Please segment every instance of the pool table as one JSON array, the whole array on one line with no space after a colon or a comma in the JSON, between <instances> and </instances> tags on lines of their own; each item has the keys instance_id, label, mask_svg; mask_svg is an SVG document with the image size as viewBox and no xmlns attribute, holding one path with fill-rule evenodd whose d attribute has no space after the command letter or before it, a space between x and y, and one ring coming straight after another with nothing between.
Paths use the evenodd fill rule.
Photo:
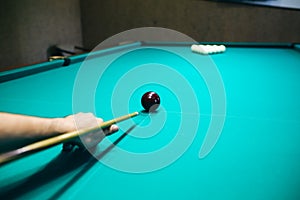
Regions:
<instances>
[{"instance_id":1,"label":"pool table","mask_svg":"<svg viewBox=\"0 0 300 200\"><path fill-rule=\"evenodd\" d=\"M75 149L63 152L61 144L30 155L0 167L0 198L39 199L211 199L300 199L300 53L298 44L252 44L226 43L226 52L209 55L204 55L192 52L190 43L160 42L135 42L97 50L87 54L77 55L0 73L0 111L45 117L60 117L79 112L90 112L106 120L137 111L141 113L136 117L119 123L120 131L103 139L94 152ZM155 91L160 95L161 103L156 112L144 113L141 104L141 96L148 91Z\"/></svg>"}]
</instances>

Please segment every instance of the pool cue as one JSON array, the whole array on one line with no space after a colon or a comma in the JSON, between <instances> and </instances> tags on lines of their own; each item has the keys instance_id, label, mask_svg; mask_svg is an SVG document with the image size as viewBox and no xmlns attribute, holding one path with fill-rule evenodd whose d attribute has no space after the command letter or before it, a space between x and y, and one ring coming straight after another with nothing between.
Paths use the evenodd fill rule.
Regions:
<instances>
[{"instance_id":1,"label":"pool cue","mask_svg":"<svg viewBox=\"0 0 300 200\"><path fill-rule=\"evenodd\" d=\"M69 140L86 134L104 129L116 123L129 119L138 115L140 113L136 112L133 112L133 113L116 118L102 123L98 126L90 128L87 128L70 132L59 135L43 140L27 145L18 149L7 152L0 155L0 166L7 163L35 152L41 151L42 150L59 144L65 142Z\"/></svg>"}]
</instances>

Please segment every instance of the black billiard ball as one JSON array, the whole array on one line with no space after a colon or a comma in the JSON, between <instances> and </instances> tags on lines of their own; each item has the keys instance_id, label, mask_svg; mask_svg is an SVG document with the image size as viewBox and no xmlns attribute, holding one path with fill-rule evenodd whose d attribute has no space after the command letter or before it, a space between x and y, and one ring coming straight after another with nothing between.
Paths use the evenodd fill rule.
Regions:
<instances>
[{"instance_id":1,"label":"black billiard ball","mask_svg":"<svg viewBox=\"0 0 300 200\"><path fill-rule=\"evenodd\" d=\"M158 94L152 91L148 91L150 92L146 92L142 97L141 101L142 105L146 112L153 112L159 107L160 103L160 98Z\"/></svg>"}]
</instances>

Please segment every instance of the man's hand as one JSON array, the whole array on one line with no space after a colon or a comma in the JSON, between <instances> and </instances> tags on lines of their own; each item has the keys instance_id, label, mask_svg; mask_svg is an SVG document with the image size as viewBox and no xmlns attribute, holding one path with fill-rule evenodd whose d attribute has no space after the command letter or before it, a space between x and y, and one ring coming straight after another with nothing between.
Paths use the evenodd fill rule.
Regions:
<instances>
[{"instance_id":1,"label":"man's hand","mask_svg":"<svg viewBox=\"0 0 300 200\"><path fill-rule=\"evenodd\" d=\"M68 116L57 121L57 130L62 133L67 132L89 128L100 126L103 122L103 118L97 118L91 113L79 113L77 114ZM106 135L109 135L117 131L118 131L118 127L115 125L113 125L105 129L86 134L74 139L74 140L64 143L63 148L64 151L68 151L72 150L75 145L81 148L84 147L88 149L94 148Z\"/></svg>"},{"instance_id":2,"label":"man's hand","mask_svg":"<svg viewBox=\"0 0 300 200\"><path fill-rule=\"evenodd\" d=\"M6 152L12 150L19 148L37 141L52 137L57 135L62 134L69 132L78 130L84 128L91 128L99 125L104 121L100 118L96 118L92 113L80 113L73 115L68 116L64 118L46 118L31 116L7 113L0 112L0 153ZM70 142L76 144L88 147L98 144L103 138L106 135L112 134L118 130L118 128L115 124L106 129L95 133L91 133L80 137Z\"/></svg>"}]
</instances>

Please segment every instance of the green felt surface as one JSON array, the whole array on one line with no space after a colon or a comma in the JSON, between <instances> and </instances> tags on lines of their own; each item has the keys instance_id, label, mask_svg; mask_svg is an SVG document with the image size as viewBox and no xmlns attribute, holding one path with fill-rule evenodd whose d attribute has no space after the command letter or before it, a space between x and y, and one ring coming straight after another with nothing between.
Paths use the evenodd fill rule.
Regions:
<instances>
[{"instance_id":1,"label":"green felt surface","mask_svg":"<svg viewBox=\"0 0 300 200\"><path fill-rule=\"evenodd\" d=\"M6 165L0 168L0 196L9 195L23 199L92 199L96 198L101 199L299 199L300 169L300 53L294 49L282 48L258 48L228 47L225 53L205 56L191 52L189 46L138 46L96 56L83 62L73 62L70 66L51 70L0 84L0 110L2 111L50 117L64 116L74 112L91 112L106 119L141 110L140 98L145 91L154 90L161 96L161 105L156 113L149 115L143 114L133 119L119 124L121 130L103 141L95 155L99 157L99 162L87 153L61 153L61 146L57 146ZM198 155L208 133L212 138L217 129L210 129L216 119L219 123L224 122L222 131L214 143L207 144L206 153L200 160ZM125 132L135 124L138 125L116 146L104 156L100 153Z\"/></svg>"}]
</instances>

